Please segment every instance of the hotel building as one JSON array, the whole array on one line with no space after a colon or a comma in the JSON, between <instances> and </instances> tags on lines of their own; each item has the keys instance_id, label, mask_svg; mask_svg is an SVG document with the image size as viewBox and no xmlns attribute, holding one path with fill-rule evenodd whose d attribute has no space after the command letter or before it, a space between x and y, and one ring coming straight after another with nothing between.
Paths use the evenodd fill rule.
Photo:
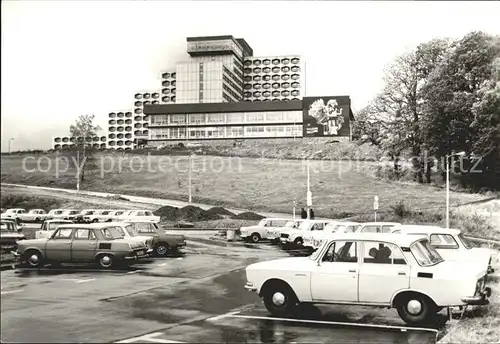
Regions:
<instances>
[{"instance_id":1,"label":"hotel building","mask_svg":"<svg viewBox=\"0 0 500 344\"><path fill-rule=\"evenodd\" d=\"M299 55L254 57L252 49L244 39L231 36L187 37L187 52L189 57L161 73L161 87L156 91L137 92L134 96L133 111L112 112L108 114L108 128L106 148L130 149L145 145L158 146L186 140L213 140L269 138L299 138L313 136L350 136L350 122L353 118L349 96L305 97L305 65ZM61 148L61 138L54 142L54 148Z\"/></svg>"}]
</instances>

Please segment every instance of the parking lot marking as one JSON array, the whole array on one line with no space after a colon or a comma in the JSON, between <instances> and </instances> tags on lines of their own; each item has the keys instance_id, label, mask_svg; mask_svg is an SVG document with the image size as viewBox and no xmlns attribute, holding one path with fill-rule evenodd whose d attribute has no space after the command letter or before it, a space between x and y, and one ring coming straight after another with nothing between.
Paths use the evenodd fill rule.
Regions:
<instances>
[{"instance_id":1,"label":"parking lot marking","mask_svg":"<svg viewBox=\"0 0 500 344\"><path fill-rule=\"evenodd\" d=\"M162 263L157 265L158 267L162 267L167 265L167 263Z\"/></svg>"},{"instance_id":2,"label":"parking lot marking","mask_svg":"<svg viewBox=\"0 0 500 344\"><path fill-rule=\"evenodd\" d=\"M132 343L138 341L146 341L158 343L184 343L184 342L169 340L168 339L152 338L165 334L162 332L155 332L153 333L147 334L145 335L127 339L116 342L117 343Z\"/></svg>"},{"instance_id":3,"label":"parking lot marking","mask_svg":"<svg viewBox=\"0 0 500 344\"><path fill-rule=\"evenodd\" d=\"M1 295L12 294L24 291L25 290L20 289L22 290L5 291L1 291L0 294Z\"/></svg>"},{"instance_id":4,"label":"parking lot marking","mask_svg":"<svg viewBox=\"0 0 500 344\"><path fill-rule=\"evenodd\" d=\"M96 280L94 279L96 278L92 278L90 279L81 279L76 281L75 283L79 284L88 282Z\"/></svg>"},{"instance_id":5,"label":"parking lot marking","mask_svg":"<svg viewBox=\"0 0 500 344\"><path fill-rule=\"evenodd\" d=\"M206 319L206 321L217 321L224 318L229 317L232 315L235 315L241 312L242 311L233 311L235 312L230 312L216 316Z\"/></svg>"},{"instance_id":6,"label":"parking lot marking","mask_svg":"<svg viewBox=\"0 0 500 344\"><path fill-rule=\"evenodd\" d=\"M429 328L409 327L389 325L365 324L342 322L327 321L315 320L299 319L285 318L269 317L259 316L235 315L228 315L227 317L248 319L263 320L268 320L288 322L308 323L317 324L342 325L340 326L366 327L373 328L396 329L403 331L411 330L412 331L426 331L431 332L438 333L438 330Z\"/></svg>"}]
</instances>

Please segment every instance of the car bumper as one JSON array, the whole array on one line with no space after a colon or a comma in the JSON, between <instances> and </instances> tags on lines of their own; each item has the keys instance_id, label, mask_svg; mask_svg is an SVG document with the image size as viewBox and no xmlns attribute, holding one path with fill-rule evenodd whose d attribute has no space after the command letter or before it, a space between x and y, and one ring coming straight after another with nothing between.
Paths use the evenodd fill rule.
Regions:
<instances>
[{"instance_id":1,"label":"car bumper","mask_svg":"<svg viewBox=\"0 0 500 344\"><path fill-rule=\"evenodd\" d=\"M292 242L290 238L280 238L280 242L283 244L291 244L293 241Z\"/></svg>"},{"instance_id":2,"label":"car bumper","mask_svg":"<svg viewBox=\"0 0 500 344\"><path fill-rule=\"evenodd\" d=\"M257 288L252 284L254 283L249 282L248 281L244 287L247 291L257 291Z\"/></svg>"},{"instance_id":3,"label":"car bumper","mask_svg":"<svg viewBox=\"0 0 500 344\"><path fill-rule=\"evenodd\" d=\"M141 252L143 253L137 254L139 253L135 253L131 255L125 256L123 259L128 261L132 260L136 260L144 258L147 258L151 255L147 252L150 250L145 250Z\"/></svg>"},{"instance_id":4,"label":"car bumper","mask_svg":"<svg viewBox=\"0 0 500 344\"><path fill-rule=\"evenodd\" d=\"M178 243L176 247L178 248L176 249L184 249L187 245L187 243L185 242L181 242L183 243Z\"/></svg>"},{"instance_id":5,"label":"car bumper","mask_svg":"<svg viewBox=\"0 0 500 344\"><path fill-rule=\"evenodd\" d=\"M489 304L489 300L488 299L491 295L491 288L487 287L478 295L474 296L462 297L461 300L464 303L468 305L485 305Z\"/></svg>"}]
</instances>

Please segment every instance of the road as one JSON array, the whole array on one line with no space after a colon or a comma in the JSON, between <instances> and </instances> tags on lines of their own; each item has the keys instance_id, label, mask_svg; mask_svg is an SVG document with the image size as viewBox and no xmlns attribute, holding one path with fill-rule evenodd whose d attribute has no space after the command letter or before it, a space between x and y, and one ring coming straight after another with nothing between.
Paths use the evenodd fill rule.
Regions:
<instances>
[{"instance_id":1,"label":"road","mask_svg":"<svg viewBox=\"0 0 500 344\"><path fill-rule=\"evenodd\" d=\"M1 342L121 342L126 343L221 342L242 343L246 342L265 343L340 343L435 343L437 331L406 328L395 311L355 307L304 307L292 318L280 319L271 317L255 294L244 290L245 279L244 268L254 262L283 257L289 255L270 245L264 244L248 247L241 245L223 246L190 240L185 253L178 257L149 259L126 270L105 271L82 267L45 268L41 270L18 269L1 272Z\"/></svg>"}]
</instances>

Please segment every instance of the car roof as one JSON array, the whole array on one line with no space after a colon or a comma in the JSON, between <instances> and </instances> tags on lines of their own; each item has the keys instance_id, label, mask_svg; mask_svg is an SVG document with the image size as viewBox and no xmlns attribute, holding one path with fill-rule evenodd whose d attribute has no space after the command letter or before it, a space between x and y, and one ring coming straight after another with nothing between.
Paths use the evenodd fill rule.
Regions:
<instances>
[{"instance_id":1,"label":"car roof","mask_svg":"<svg viewBox=\"0 0 500 344\"><path fill-rule=\"evenodd\" d=\"M420 233L431 234L435 233L442 234L446 234L457 235L462 232L458 229L447 229L442 227L429 225L400 225L393 228L392 231L400 230L404 233Z\"/></svg>"},{"instance_id":2,"label":"car roof","mask_svg":"<svg viewBox=\"0 0 500 344\"><path fill-rule=\"evenodd\" d=\"M272 217L267 217L262 220L280 220L289 221L293 221L293 218L288 218Z\"/></svg>"},{"instance_id":3,"label":"car roof","mask_svg":"<svg viewBox=\"0 0 500 344\"><path fill-rule=\"evenodd\" d=\"M66 225L59 226L58 228L69 228L88 229L99 229L106 228L117 224L115 223L106 222L102 223L97 223L85 224L69 223Z\"/></svg>"},{"instance_id":4,"label":"car roof","mask_svg":"<svg viewBox=\"0 0 500 344\"><path fill-rule=\"evenodd\" d=\"M362 226L373 225L392 225L396 226L401 225L401 223L391 222L364 222L366 223L361 223Z\"/></svg>"},{"instance_id":5,"label":"car roof","mask_svg":"<svg viewBox=\"0 0 500 344\"><path fill-rule=\"evenodd\" d=\"M50 220L46 220L43 222L48 223L59 222L64 223L73 224L73 221L69 220L57 219L48 219Z\"/></svg>"},{"instance_id":6,"label":"car roof","mask_svg":"<svg viewBox=\"0 0 500 344\"><path fill-rule=\"evenodd\" d=\"M422 238L413 236L399 235L390 234L386 233L361 233L339 233L332 237L330 241L346 240L367 241L372 241L393 243L399 246L404 247L408 247L412 244L417 241L422 240Z\"/></svg>"},{"instance_id":7,"label":"car roof","mask_svg":"<svg viewBox=\"0 0 500 344\"><path fill-rule=\"evenodd\" d=\"M363 224L358 222L352 221L344 221L340 220L339 219L338 224L347 225L345 226L353 225L358 226L356 225L361 225Z\"/></svg>"}]
</instances>

